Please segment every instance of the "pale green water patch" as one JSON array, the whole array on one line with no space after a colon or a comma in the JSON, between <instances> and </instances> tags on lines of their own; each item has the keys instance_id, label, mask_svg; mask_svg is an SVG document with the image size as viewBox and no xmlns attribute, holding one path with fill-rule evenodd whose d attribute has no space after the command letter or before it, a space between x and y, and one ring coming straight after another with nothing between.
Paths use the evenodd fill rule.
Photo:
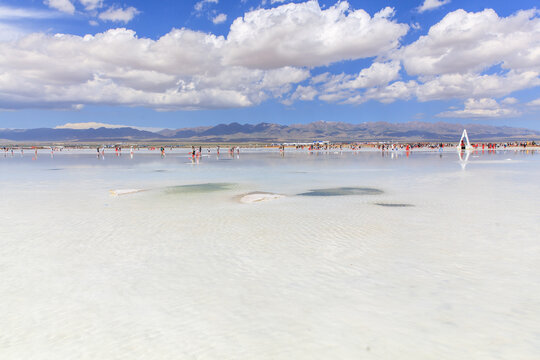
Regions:
<instances>
[{"instance_id":1,"label":"pale green water patch","mask_svg":"<svg viewBox=\"0 0 540 360\"><path fill-rule=\"evenodd\" d=\"M309 190L308 192L297 194L303 196L318 196L322 197L333 196L362 195L379 195L384 193L382 190L374 188L362 187L339 187L335 188L317 189Z\"/></svg>"},{"instance_id":2,"label":"pale green water patch","mask_svg":"<svg viewBox=\"0 0 540 360\"><path fill-rule=\"evenodd\" d=\"M187 194L200 193L208 193L212 192L223 191L232 189L235 184L233 183L206 183L202 184L196 184L173 186L165 188L165 193L171 195Z\"/></svg>"}]
</instances>

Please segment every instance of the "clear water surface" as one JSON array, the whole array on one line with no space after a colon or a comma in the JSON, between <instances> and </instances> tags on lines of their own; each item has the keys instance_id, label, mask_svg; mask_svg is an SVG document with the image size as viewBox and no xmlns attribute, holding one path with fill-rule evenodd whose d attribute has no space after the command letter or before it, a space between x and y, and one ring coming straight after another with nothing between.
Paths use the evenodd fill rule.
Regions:
<instances>
[{"instance_id":1,"label":"clear water surface","mask_svg":"<svg viewBox=\"0 0 540 360\"><path fill-rule=\"evenodd\" d=\"M537 152L509 151L470 153L467 161L455 151L433 152L314 152L288 150L282 158L277 150L244 150L238 155L212 153L193 163L186 150L168 151L163 159L157 151L142 150L117 156L110 149L102 159L94 151L70 150L55 152L0 154L0 359L415 359L536 359L540 357L540 156ZM253 191L287 195L271 201L242 204L238 198ZM110 189L146 190L121 196L111 196Z\"/></svg>"}]
</instances>

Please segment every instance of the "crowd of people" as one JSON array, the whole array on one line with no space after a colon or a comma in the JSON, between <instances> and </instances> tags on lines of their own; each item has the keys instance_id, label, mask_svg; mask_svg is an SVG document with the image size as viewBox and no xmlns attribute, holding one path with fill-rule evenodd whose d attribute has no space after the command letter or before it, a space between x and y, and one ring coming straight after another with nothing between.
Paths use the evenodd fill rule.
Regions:
<instances>
[{"instance_id":1,"label":"crowd of people","mask_svg":"<svg viewBox=\"0 0 540 360\"><path fill-rule=\"evenodd\" d=\"M283 157L287 149L313 152L318 151L368 150L393 151L405 150L403 151L421 150L442 151L445 149L465 149L465 143L460 144L444 142L423 142L401 143L390 142L338 143L325 142L321 142L294 144L287 143L255 146L251 145L248 147L269 148L277 148ZM470 147L475 150L531 149L540 149L540 142L534 141L517 141L515 142L484 142L471 144ZM89 146L75 146L71 147L57 146L3 146L4 158L9 154L13 157L16 151L23 155L25 150L33 150L36 157L39 149L49 149L52 155L56 151L61 151L65 149L87 149ZM165 157L166 153L166 146L142 146L136 145L130 147L130 155L133 157L135 150L145 149L152 151L159 150L161 157ZM106 148L114 149L116 156L122 156L122 145L104 145L96 147L97 157L104 157ZM203 156L203 149L202 145L197 146L192 145L188 155L194 159L199 158ZM234 145L226 147L229 155L240 154L240 146ZM214 152L219 156L221 149L221 144L214 147L206 147L206 153L209 155ZM170 146L170 150L186 148L181 146Z\"/></svg>"},{"instance_id":2,"label":"crowd of people","mask_svg":"<svg viewBox=\"0 0 540 360\"><path fill-rule=\"evenodd\" d=\"M383 151L402 150L408 151L415 150L437 150L442 151L445 149L465 148L465 144L462 140L460 144L444 142L418 142L406 143L384 142L348 143L328 143L330 142L307 144L281 144L277 147L282 154L288 148L298 150L319 151L342 150L346 149L351 150L359 150L363 149L374 150L374 149ZM475 149L487 149L492 150L497 149L520 148L540 148L540 143L533 141L528 142L500 142L502 143L487 142L471 144L471 147Z\"/></svg>"}]
</instances>

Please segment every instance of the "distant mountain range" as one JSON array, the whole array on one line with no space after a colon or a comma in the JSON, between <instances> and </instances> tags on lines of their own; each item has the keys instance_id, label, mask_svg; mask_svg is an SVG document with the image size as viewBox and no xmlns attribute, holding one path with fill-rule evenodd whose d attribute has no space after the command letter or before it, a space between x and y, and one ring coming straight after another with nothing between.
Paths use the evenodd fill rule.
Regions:
<instances>
[{"instance_id":1,"label":"distant mountain range","mask_svg":"<svg viewBox=\"0 0 540 360\"><path fill-rule=\"evenodd\" d=\"M166 139L163 136L152 132L135 129L130 127L116 128L107 128L103 127L96 129L59 129L47 128L25 129L0 129L0 141L7 140L25 142L35 141L36 142L84 142L107 141L149 140L156 139Z\"/></svg>"},{"instance_id":2,"label":"distant mountain range","mask_svg":"<svg viewBox=\"0 0 540 360\"><path fill-rule=\"evenodd\" d=\"M319 121L307 124L285 125L262 123L256 125L235 123L212 126L174 129L166 129L156 132L141 130L129 127L116 128L66 129L39 128L35 129L0 129L0 142L76 142L80 143L91 142L265 142L309 142L317 140L348 141L458 141L464 128L467 129L471 141L520 140L540 140L540 131L503 126L495 126L476 124L463 125L440 122L436 123L418 122L397 123L379 122L369 122L358 124Z\"/></svg>"}]
</instances>

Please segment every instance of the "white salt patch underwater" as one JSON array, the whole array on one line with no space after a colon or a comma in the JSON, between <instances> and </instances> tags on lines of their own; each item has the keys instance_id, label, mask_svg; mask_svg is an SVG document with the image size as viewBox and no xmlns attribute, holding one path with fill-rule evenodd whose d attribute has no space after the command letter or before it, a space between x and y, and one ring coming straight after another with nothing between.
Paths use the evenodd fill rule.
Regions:
<instances>
[{"instance_id":1,"label":"white salt patch underwater","mask_svg":"<svg viewBox=\"0 0 540 360\"><path fill-rule=\"evenodd\" d=\"M255 192L256 193L252 193L241 196L240 201L242 203L249 204L258 202L269 201L279 199L285 197L285 195L269 193L265 193Z\"/></svg>"}]
</instances>

